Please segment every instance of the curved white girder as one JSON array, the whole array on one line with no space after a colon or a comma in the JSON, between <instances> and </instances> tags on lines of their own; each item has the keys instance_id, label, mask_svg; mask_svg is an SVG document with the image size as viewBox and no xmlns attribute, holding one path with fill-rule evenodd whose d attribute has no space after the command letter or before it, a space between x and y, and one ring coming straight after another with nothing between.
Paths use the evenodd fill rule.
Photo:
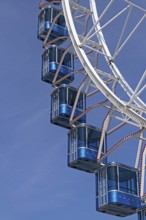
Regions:
<instances>
[{"instance_id":1,"label":"curved white girder","mask_svg":"<svg viewBox=\"0 0 146 220\"><path fill-rule=\"evenodd\" d=\"M91 64L84 51L80 45L81 45L78 35L75 28L72 16L70 7L69 0L62 0L62 5L66 22L71 40L75 50L82 65L91 79L99 90L104 94L104 96L108 98L111 103L118 109L120 109L121 113L123 113L133 120L138 124L139 124L139 127L145 127L146 129L146 119L142 117L142 116L131 109L130 106L126 106L126 104L115 95L107 86L98 75L97 73ZM121 82L123 87L129 92L127 93L133 93L132 89L129 86L124 79L115 65L116 64L111 63L110 67L115 74L117 78L121 77ZM90 0L90 4L93 11L94 20L98 19L98 18L95 5L95 0ZM145 107L145 105L138 97L136 100L138 103L138 105ZM104 44L104 52L111 54L110 53L105 43Z\"/></svg>"},{"instance_id":2,"label":"curved white girder","mask_svg":"<svg viewBox=\"0 0 146 220\"><path fill-rule=\"evenodd\" d=\"M105 58L109 65L110 69L111 69L113 74L119 79L118 81L123 88L129 96L130 98L134 92L132 89L121 74L119 70L115 64L114 62L109 63L108 57L112 57L112 56L108 48L103 34L102 31L98 31L99 30L101 30L101 27L99 21L98 23L96 22L99 20L97 11L96 6L95 0L90 0L90 4L91 10L93 13L93 17L92 15L93 21L94 24L98 24L96 26L95 29L97 29L98 37L97 35L99 41L102 46L102 47L104 54L106 54ZM142 108L146 108L146 104L138 97L136 97L134 101L138 106Z\"/></svg>"}]
</instances>

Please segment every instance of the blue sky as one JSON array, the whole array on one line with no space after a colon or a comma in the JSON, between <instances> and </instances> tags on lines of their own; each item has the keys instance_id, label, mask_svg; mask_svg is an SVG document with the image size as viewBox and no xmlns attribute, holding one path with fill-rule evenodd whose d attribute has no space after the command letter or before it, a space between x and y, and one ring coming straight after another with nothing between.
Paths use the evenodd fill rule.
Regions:
<instances>
[{"instance_id":1,"label":"blue sky","mask_svg":"<svg viewBox=\"0 0 146 220\"><path fill-rule=\"evenodd\" d=\"M65 220L85 219L83 220L96 219L113 220L118 218L97 213L95 209L95 176L67 168L67 131L49 123L50 100L50 93L53 89L47 83L43 83L40 76L41 68L41 42L37 40L36 34L37 32L37 23L38 5L39 1L34 1L2 0L0 10L0 28L1 26L0 39L1 62L0 69L0 126L1 128L0 137L0 220L49 220L47 219L56 220L60 219ZM135 220L137 216L126 217L127 220Z\"/></svg>"}]
</instances>

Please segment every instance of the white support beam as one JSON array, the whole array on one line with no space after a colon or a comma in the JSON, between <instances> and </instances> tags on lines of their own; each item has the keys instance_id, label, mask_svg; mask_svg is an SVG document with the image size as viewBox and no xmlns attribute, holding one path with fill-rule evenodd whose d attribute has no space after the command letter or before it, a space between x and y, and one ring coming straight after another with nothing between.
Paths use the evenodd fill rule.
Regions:
<instances>
[{"instance_id":1,"label":"white support beam","mask_svg":"<svg viewBox=\"0 0 146 220\"><path fill-rule=\"evenodd\" d=\"M113 56L113 60L115 60L115 59L118 54L118 49L120 45L124 34L128 23L128 19L129 20L132 9L132 5L129 9L129 11L125 21L125 23L122 30L121 34L119 38L119 41L118 42Z\"/></svg>"},{"instance_id":2,"label":"white support beam","mask_svg":"<svg viewBox=\"0 0 146 220\"><path fill-rule=\"evenodd\" d=\"M130 101L127 103L127 106L130 106L134 99L136 95L136 94L138 91L146 76L146 71L145 71L142 76L133 94L131 97Z\"/></svg>"},{"instance_id":3,"label":"white support beam","mask_svg":"<svg viewBox=\"0 0 146 220\"><path fill-rule=\"evenodd\" d=\"M145 148L142 155L142 163L141 172L141 176L140 191L140 196L142 197L144 194L144 186L145 172L145 168L146 154L146 146Z\"/></svg>"},{"instance_id":4,"label":"white support beam","mask_svg":"<svg viewBox=\"0 0 146 220\"><path fill-rule=\"evenodd\" d=\"M144 14L144 15L137 24L128 36L120 47L117 51L117 53L119 53L127 43L132 36L141 24L146 17L146 14Z\"/></svg>"},{"instance_id":5,"label":"white support beam","mask_svg":"<svg viewBox=\"0 0 146 220\"><path fill-rule=\"evenodd\" d=\"M116 17L118 17L126 11L130 6L129 5L127 6L122 10L118 13L106 23L98 30L95 31L89 38L89 39L93 37L93 36L97 34L110 24L112 22L116 19L118 18Z\"/></svg>"},{"instance_id":6,"label":"white support beam","mask_svg":"<svg viewBox=\"0 0 146 220\"><path fill-rule=\"evenodd\" d=\"M137 151L136 159L135 164L135 168L137 168L138 170L139 166L140 158L140 154L142 149L143 139L142 141L143 135L143 133L141 133L140 136L140 138Z\"/></svg>"},{"instance_id":7,"label":"white support beam","mask_svg":"<svg viewBox=\"0 0 146 220\"><path fill-rule=\"evenodd\" d=\"M83 81L78 89L78 90L75 100L72 110L71 116L70 117L70 121L72 121L76 108L80 94L82 89L85 85L88 79L88 77L86 77Z\"/></svg>"},{"instance_id":8,"label":"white support beam","mask_svg":"<svg viewBox=\"0 0 146 220\"><path fill-rule=\"evenodd\" d=\"M106 13L114 1L115 0L111 0L105 9L102 13L100 17L99 18L95 23L86 36L80 45L80 46L85 45L83 44L91 38L89 37L90 35L94 30L96 26L100 21Z\"/></svg>"},{"instance_id":9,"label":"white support beam","mask_svg":"<svg viewBox=\"0 0 146 220\"><path fill-rule=\"evenodd\" d=\"M98 161L101 156L101 153L103 145L104 142L105 144L105 137L110 121L110 113L106 118L104 122L101 135L99 147L98 150L97 159Z\"/></svg>"},{"instance_id":10,"label":"white support beam","mask_svg":"<svg viewBox=\"0 0 146 220\"><path fill-rule=\"evenodd\" d=\"M109 135L116 131L117 130L121 128L128 123L125 122L123 122L113 128L107 132L107 135ZM130 119L129 118L129 120L130 120Z\"/></svg>"}]
</instances>

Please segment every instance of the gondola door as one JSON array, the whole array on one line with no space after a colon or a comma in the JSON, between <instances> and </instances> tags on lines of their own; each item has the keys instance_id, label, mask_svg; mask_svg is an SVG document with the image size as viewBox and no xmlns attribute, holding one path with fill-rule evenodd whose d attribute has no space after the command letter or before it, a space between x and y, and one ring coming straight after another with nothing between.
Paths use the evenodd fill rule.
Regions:
<instances>
[{"instance_id":1,"label":"gondola door","mask_svg":"<svg viewBox=\"0 0 146 220\"><path fill-rule=\"evenodd\" d=\"M107 198L108 200L107 195L107 178L106 169L103 170L103 171L99 173L98 178L99 178L98 183L98 201L99 207L103 206L103 205L107 204Z\"/></svg>"},{"instance_id":2,"label":"gondola door","mask_svg":"<svg viewBox=\"0 0 146 220\"><path fill-rule=\"evenodd\" d=\"M70 133L70 161L75 161L77 158L77 130L75 129L71 131L73 132Z\"/></svg>"},{"instance_id":3,"label":"gondola door","mask_svg":"<svg viewBox=\"0 0 146 220\"><path fill-rule=\"evenodd\" d=\"M58 116L59 114L59 91L57 88L57 91L56 89L52 95L52 106L51 104L52 108L52 112L51 110L52 114L52 118L54 118Z\"/></svg>"},{"instance_id":4,"label":"gondola door","mask_svg":"<svg viewBox=\"0 0 146 220\"><path fill-rule=\"evenodd\" d=\"M47 49L42 56L42 78L48 80L46 79L50 80L49 79L48 77L49 77L48 73L49 75L49 54Z\"/></svg>"}]
</instances>

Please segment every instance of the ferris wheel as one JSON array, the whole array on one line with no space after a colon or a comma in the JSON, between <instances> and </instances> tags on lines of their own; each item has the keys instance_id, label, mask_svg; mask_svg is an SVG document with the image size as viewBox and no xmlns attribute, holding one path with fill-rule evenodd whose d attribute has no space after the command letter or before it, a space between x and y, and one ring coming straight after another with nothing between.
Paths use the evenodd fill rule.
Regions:
<instances>
[{"instance_id":1,"label":"ferris wheel","mask_svg":"<svg viewBox=\"0 0 146 220\"><path fill-rule=\"evenodd\" d=\"M145 166L145 162L146 150L145 146L146 114L146 101L145 97L146 91L146 70L144 61L146 48L145 32L146 26L146 4L143 0L139 1L133 0L73 0L42 0L39 6L41 11L38 17L38 38L42 41L44 50L42 57L42 80L52 85L55 88L51 94L51 110L50 119L51 123L64 128L69 129L68 136L68 166L83 171L91 173L95 173L97 186L96 199L96 207L97 211L117 216L126 216L137 213L139 220L144 220L146 213L145 203L146 197L144 192ZM108 162L108 157L118 148L131 139L137 139L137 150L134 167L119 163L119 161L113 162ZM97 113L100 108L100 124L88 121L88 114L95 110ZM108 145L108 141L116 133L119 139L112 147ZM128 126L129 131L128 135L125 127Z\"/></svg>"}]
</instances>

